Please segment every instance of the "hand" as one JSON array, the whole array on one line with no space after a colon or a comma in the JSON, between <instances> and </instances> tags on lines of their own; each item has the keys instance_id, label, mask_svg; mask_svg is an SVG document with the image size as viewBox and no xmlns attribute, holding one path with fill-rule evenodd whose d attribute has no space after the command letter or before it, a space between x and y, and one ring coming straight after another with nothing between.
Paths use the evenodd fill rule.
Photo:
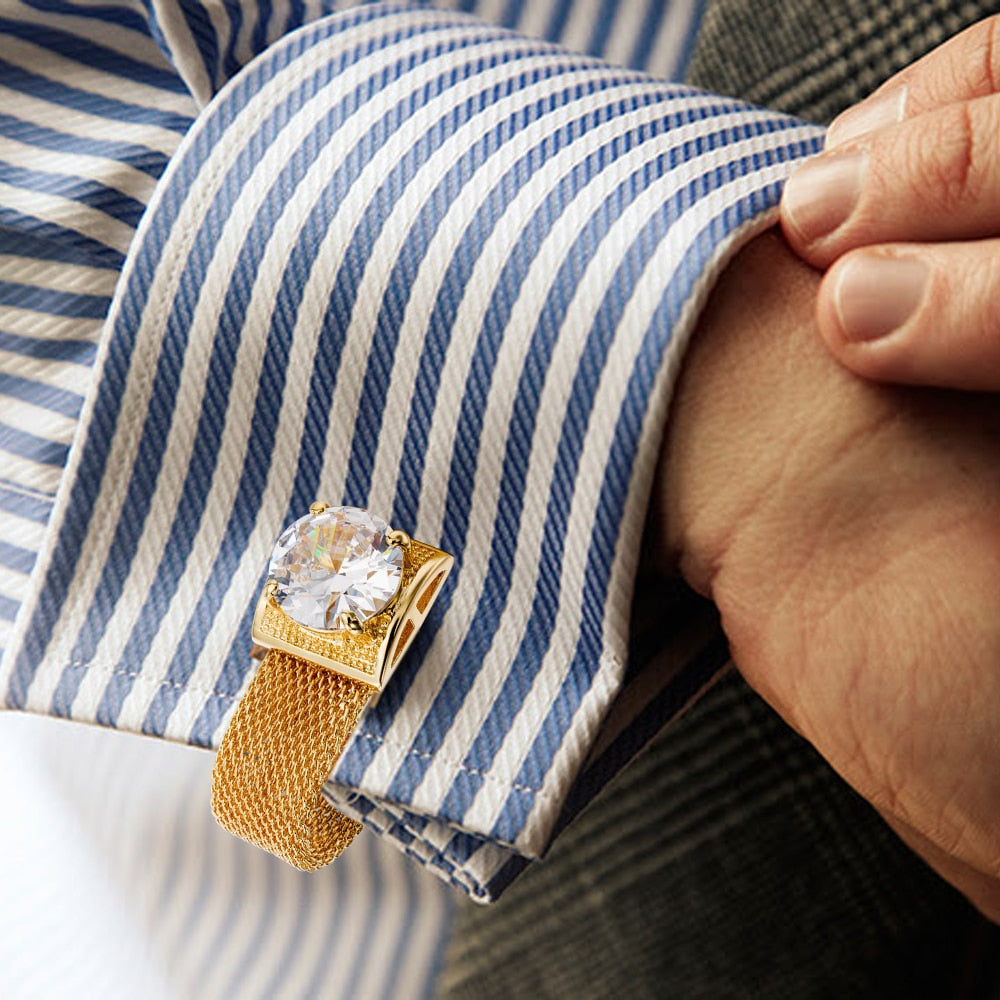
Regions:
<instances>
[{"instance_id":1,"label":"hand","mask_svg":"<svg viewBox=\"0 0 1000 1000\"><path fill-rule=\"evenodd\" d=\"M819 330L835 357L856 373L873 379L979 390L1000 390L1000 161L1000 18L994 17L973 26L891 79L861 104L841 115L830 128L826 151L803 166L788 182L782 204L782 223L788 241L803 258L818 268L829 268L818 290L817 313Z\"/></svg>"},{"instance_id":2,"label":"hand","mask_svg":"<svg viewBox=\"0 0 1000 1000\"><path fill-rule=\"evenodd\" d=\"M817 338L812 306L819 278L772 232L750 244L725 273L696 332L678 386L655 491L666 547L691 585L716 600L736 664L750 683L868 799L912 847L996 921L1000 919L1000 415L992 397L889 386L859 380L834 362Z\"/></svg>"}]
</instances>

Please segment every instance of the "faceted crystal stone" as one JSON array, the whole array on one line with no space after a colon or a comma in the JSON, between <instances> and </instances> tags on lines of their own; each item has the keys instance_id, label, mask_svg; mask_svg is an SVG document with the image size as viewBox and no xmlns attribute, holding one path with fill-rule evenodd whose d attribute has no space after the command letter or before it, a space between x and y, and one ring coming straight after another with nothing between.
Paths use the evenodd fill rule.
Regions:
<instances>
[{"instance_id":1,"label":"faceted crystal stone","mask_svg":"<svg viewBox=\"0 0 1000 1000\"><path fill-rule=\"evenodd\" d=\"M297 623L313 629L330 630L340 628L339 615L345 611L353 612L362 622L383 609L396 594L402 575L403 551L399 546L388 546L385 540L388 524L363 509L351 507L330 507L318 514L311 513L294 522L278 538L271 557L268 576L277 583L276 603Z\"/></svg>"}]
</instances>

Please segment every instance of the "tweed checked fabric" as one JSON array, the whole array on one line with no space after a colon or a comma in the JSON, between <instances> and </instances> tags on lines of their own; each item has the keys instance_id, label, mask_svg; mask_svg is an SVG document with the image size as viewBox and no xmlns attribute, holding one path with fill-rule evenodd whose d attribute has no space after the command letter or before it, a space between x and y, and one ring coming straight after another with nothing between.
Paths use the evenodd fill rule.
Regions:
<instances>
[{"instance_id":1,"label":"tweed checked fabric","mask_svg":"<svg viewBox=\"0 0 1000 1000\"><path fill-rule=\"evenodd\" d=\"M989 924L903 845L876 814L733 672L675 723L574 821L549 853L488 910L460 906L437 996L443 1000L490 1000L524 995L581 1000L618 996L688 1000L818 1000L907 998L996 1000L1000 993L1000 929ZM973 21L1000 10L998 3L715 0L707 9L688 75L698 86L761 101L813 120L827 120L894 73Z\"/></svg>"}]
</instances>

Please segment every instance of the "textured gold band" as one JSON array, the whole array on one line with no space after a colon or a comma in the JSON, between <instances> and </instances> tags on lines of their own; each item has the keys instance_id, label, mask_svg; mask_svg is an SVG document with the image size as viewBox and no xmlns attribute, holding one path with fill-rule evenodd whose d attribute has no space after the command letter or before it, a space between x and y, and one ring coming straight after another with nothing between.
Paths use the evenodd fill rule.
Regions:
<instances>
[{"instance_id":1,"label":"textured gold band","mask_svg":"<svg viewBox=\"0 0 1000 1000\"><path fill-rule=\"evenodd\" d=\"M222 740L213 772L212 808L218 822L229 831L274 854L302 870L313 871L333 861L361 830L361 824L333 809L320 793L375 687L274 648L269 651L240 702Z\"/></svg>"}]
</instances>

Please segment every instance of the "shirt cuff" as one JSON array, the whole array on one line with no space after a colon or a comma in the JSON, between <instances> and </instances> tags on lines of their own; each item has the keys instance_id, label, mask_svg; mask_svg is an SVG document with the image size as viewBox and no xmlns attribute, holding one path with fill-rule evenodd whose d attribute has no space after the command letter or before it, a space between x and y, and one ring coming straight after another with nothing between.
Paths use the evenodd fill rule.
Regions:
<instances>
[{"instance_id":1,"label":"shirt cuff","mask_svg":"<svg viewBox=\"0 0 1000 1000\"><path fill-rule=\"evenodd\" d=\"M601 725L629 687L630 612L648 498L680 355L714 279L738 247L770 223L792 160L818 150L820 131L795 120L627 71L451 13L374 5L334 15L297 30L255 58L206 105L163 176L137 234L116 291L87 403L26 600L0 669L7 705L214 747L252 671L249 624L273 538L315 499L364 507L457 557L431 618L337 765L327 794L477 898L493 899L528 857L539 856L586 792ZM652 712L658 726L724 662L724 649L695 641L671 696Z\"/></svg>"}]
</instances>

